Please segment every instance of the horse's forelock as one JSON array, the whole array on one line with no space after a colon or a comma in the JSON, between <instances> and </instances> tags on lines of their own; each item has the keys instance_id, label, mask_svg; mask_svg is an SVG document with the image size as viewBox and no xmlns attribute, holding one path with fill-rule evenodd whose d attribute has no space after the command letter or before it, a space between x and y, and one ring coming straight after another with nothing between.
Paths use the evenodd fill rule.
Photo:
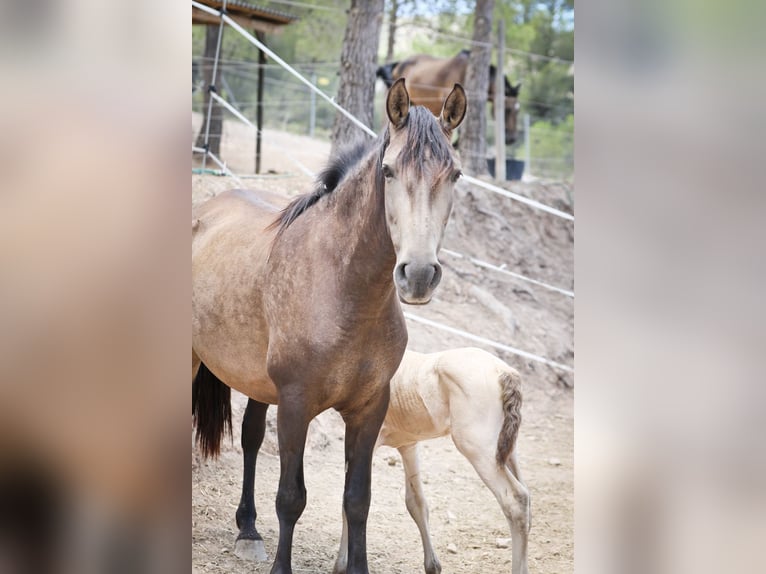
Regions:
<instances>
[{"instance_id":1,"label":"horse's forelock","mask_svg":"<svg viewBox=\"0 0 766 574\"><path fill-rule=\"evenodd\" d=\"M448 139L438 121L428 109L421 106L415 106L410 109L407 120L403 129L407 129L407 136L405 145L401 151L399 160L402 169L412 169L418 178L423 176L427 152L431 151L429 163L436 163L435 173L440 173L445 169L451 168L454 162L452 150Z\"/></svg>"}]
</instances>

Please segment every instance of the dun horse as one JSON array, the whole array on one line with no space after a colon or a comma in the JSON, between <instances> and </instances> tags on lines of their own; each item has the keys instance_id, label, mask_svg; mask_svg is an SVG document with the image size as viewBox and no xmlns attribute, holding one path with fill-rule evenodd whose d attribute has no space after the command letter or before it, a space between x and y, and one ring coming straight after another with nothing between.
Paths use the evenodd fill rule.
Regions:
<instances>
[{"instance_id":1,"label":"dun horse","mask_svg":"<svg viewBox=\"0 0 766 574\"><path fill-rule=\"evenodd\" d=\"M407 509L419 528L424 550L424 565L426 574L439 574L441 566L432 545L428 524L428 511L420 477L417 442L450 434L457 448L473 466L480 477L495 496L509 524L512 537L512 574L527 574L527 543L530 524L530 505L528 491L521 479L516 458L515 443L521 420L520 412L522 400L519 373L493 355L475 348L461 348L433 354L423 354L407 351L397 372L391 380L391 401L376 446L381 445L397 448L401 455L404 469ZM336 573L345 572L347 525L344 518L343 536L335 569Z\"/></svg>"},{"instance_id":2,"label":"dun horse","mask_svg":"<svg viewBox=\"0 0 766 574\"><path fill-rule=\"evenodd\" d=\"M465 78L469 60L469 50L464 50L451 58L438 58L424 54L414 55L400 62L394 62L378 68L377 75L382 78L389 88L396 79L405 77L413 103L425 106L438 116L442 102L455 82L465 84ZM506 144L512 144L516 141L517 119L519 108L518 97L521 85L512 86L505 76L504 111ZM491 65L489 70L490 76L488 92L488 99L492 104L492 115L496 118L496 108L495 87L496 67Z\"/></svg>"},{"instance_id":3,"label":"dun horse","mask_svg":"<svg viewBox=\"0 0 766 574\"><path fill-rule=\"evenodd\" d=\"M389 382L401 360L408 339L400 302L427 304L442 275L437 255L452 205L453 188L461 173L448 138L461 122L467 106L463 87L455 85L437 117L424 108L412 106L403 79L392 86L385 101L388 123L379 139L357 147L329 164L313 192L298 197L279 213L273 197L259 192L234 191L219 195L193 212L192 269L192 347L193 409L198 441L206 455L217 455L222 434L231 425L230 386L251 398L253 408L248 408L243 436L245 467L254 466L265 428L265 414L269 404L279 404L277 423L281 471L276 502L280 536L271 574L290 574L294 527L306 504L303 459L308 423L328 407L337 409L346 423L345 447L346 471L343 504L349 526L347 571L367 574L366 525L369 511L372 451L389 403ZM237 511L240 545L263 549L263 542L255 527L255 504L243 504Z\"/></svg>"}]
</instances>

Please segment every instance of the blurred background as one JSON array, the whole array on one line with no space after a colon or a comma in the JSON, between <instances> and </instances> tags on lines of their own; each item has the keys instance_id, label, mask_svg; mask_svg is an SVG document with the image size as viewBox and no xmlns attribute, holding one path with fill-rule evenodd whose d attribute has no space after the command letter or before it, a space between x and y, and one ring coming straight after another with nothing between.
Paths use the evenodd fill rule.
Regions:
<instances>
[{"instance_id":1,"label":"blurred background","mask_svg":"<svg viewBox=\"0 0 766 574\"><path fill-rule=\"evenodd\" d=\"M93 0L29 1L0 1L0 266L0 572L146 572L189 571L188 296L188 120L189 52L199 58L201 38L188 36L189 5L186 1L104 3ZM766 401L760 360L763 353L764 197L760 165L764 124L763 3L742 2L644 2L581 0L577 6L578 103L575 161L578 176L576 369L576 572L764 572L762 542L766 537ZM533 172L543 173L545 157L563 178L573 169L566 158L571 107L530 86L573 79L573 67L557 60L531 61L522 54L509 53L511 74L523 82L521 103L549 150L530 160ZM452 26L412 8L402 16L413 42L431 42L450 54ZM554 35L548 56L573 61L562 39L568 25L538 27L533 17L526 37L515 39L530 53L540 30ZM248 71L235 47L227 45L231 94L246 106ZM305 111L275 102L267 119L284 129L308 132ZM313 65L318 80L334 81L320 57ZM306 100L298 89L285 102Z\"/></svg>"},{"instance_id":2,"label":"blurred background","mask_svg":"<svg viewBox=\"0 0 766 574\"><path fill-rule=\"evenodd\" d=\"M574 4L568 0L537 2L529 0L494 1L493 22L506 21L504 71L512 86L521 83L517 141L507 149L507 157L525 162L524 173L529 177L571 181L574 176ZM347 0L267 1L253 3L278 17L284 16L284 24L261 36L270 48L315 85L331 96L338 92L340 57L346 24ZM387 0L384 8L378 52L378 64L401 61L415 53L447 58L471 48L475 2L463 0ZM327 139L331 132L336 112L329 104L316 96L279 65L270 60L264 64L264 128ZM235 31L224 29L220 55L218 92L251 121L256 122L258 71L258 49ZM205 103L204 66L214 59L217 26L194 25L192 35L192 109L202 117ZM254 173L254 141L248 156L227 158L235 173ZM386 87L379 78L376 83L374 130L383 125L382 113ZM494 121L489 115L485 135L490 154L494 153ZM494 28L491 41L498 40Z\"/></svg>"}]
</instances>

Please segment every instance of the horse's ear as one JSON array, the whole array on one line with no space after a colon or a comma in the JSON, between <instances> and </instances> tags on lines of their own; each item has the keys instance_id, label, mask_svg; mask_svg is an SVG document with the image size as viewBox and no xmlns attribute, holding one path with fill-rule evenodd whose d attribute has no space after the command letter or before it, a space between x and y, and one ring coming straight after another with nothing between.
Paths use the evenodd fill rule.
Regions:
<instances>
[{"instance_id":1,"label":"horse's ear","mask_svg":"<svg viewBox=\"0 0 766 574\"><path fill-rule=\"evenodd\" d=\"M467 101L465 92L461 84L456 83L452 91L446 99L443 106L440 116L440 122L442 127L445 131L450 132L457 128L463 120L467 109Z\"/></svg>"},{"instance_id":2,"label":"horse's ear","mask_svg":"<svg viewBox=\"0 0 766 574\"><path fill-rule=\"evenodd\" d=\"M401 128L404 124L409 113L410 101L409 95L406 89L404 78L399 78L391 87L387 95L386 104L386 112L391 123L397 128Z\"/></svg>"}]
</instances>

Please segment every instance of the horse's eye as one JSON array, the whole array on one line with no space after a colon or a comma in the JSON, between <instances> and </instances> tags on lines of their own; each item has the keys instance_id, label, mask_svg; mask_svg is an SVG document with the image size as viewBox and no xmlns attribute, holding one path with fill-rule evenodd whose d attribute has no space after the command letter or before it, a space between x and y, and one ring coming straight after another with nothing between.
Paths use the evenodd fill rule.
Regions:
<instances>
[{"instance_id":1,"label":"horse's eye","mask_svg":"<svg viewBox=\"0 0 766 574\"><path fill-rule=\"evenodd\" d=\"M387 164L383 164L382 166L382 170L383 174L386 179L390 179L394 177L393 171L391 169Z\"/></svg>"},{"instance_id":2,"label":"horse's eye","mask_svg":"<svg viewBox=\"0 0 766 574\"><path fill-rule=\"evenodd\" d=\"M451 180L453 183L458 181L457 180L462 176L462 171L458 170L457 170L453 172L451 176Z\"/></svg>"}]
</instances>

